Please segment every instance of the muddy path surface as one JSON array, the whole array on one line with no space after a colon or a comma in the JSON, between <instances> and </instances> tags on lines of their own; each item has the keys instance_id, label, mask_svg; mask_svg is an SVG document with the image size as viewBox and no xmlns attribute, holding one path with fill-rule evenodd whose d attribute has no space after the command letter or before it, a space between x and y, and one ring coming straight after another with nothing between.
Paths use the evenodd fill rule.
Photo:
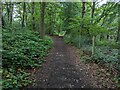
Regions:
<instances>
[{"instance_id":1,"label":"muddy path surface","mask_svg":"<svg viewBox=\"0 0 120 90\"><path fill-rule=\"evenodd\" d=\"M62 38L57 37L53 37L53 41L54 41L53 47L50 52L48 56L47 58L46 56L46 61L43 65L42 68L38 69L35 73L33 77L34 77L36 81L31 85L28 87L26 88L98 88L102 87L99 82L98 83L96 78L95 80L95 78L92 73L93 73L92 69L88 66L87 65L80 62L79 56L76 52L76 50L72 47L65 44Z\"/></svg>"}]
</instances>

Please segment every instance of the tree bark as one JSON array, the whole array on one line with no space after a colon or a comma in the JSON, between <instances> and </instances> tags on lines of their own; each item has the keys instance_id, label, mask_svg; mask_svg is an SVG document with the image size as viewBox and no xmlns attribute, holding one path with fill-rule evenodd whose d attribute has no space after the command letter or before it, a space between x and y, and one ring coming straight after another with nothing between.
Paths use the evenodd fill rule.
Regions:
<instances>
[{"instance_id":1,"label":"tree bark","mask_svg":"<svg viewBox=\"0 0 120 90\"><path fill-rule=\"evenodd\" d=\"M35 9L35 4L33 0L32 5L32 30L35 30L35 19L34 15Z\"/></svg>"},{"instance_id":2,"label":"tree bark","mask_svg":"<svg viewBox=\"0 0 120 90\"><path fill-rule=\"evenodd\" d=\"M9 22L11 27L12 23L13 17L12 19L13 15L14 3L10 3L10 22Z\"/></svg>"},{"instance_id":3,"label":"tree bark","mask_svg":"<svg viewBox=\"0 0 120 90\"><path fill-rule=\"evenodd\" d=\"M92 20L94 17L95 6L95 2L93 2L92 11L91 16ZM93 22L93 20L91 21Z\"/></svg>"},{"instance_id":4,"label":"tree bark","mask_svg":"<svg viewBox=\"0 0 120 90\"><path fill-rule=\"evenodd\" d=\"M95 51L95 35L93 35L92 38L92 55L94 55ZM95 6L95 2L93 1L92 11L91 15L91 19L92 19L91 23L93 23L94 14Z\"/></svg>"},{"instance_id":5,"label":"tree bark","mask_svg":"<svg viewBox=\"0 0 120 90\"><path fill-rule=\"evenodd\" d=\"M118 28L117 33L116 42L118 42L118 44L119 48L118 46L119 51L118 55L120 55L120 4L118 3L117 2L118 12ZM120 62L120 58L119 56L119 60Z\"/></svg>"},{"instance_id":6,"label":"tree bark","mask_svg":"<svg viewBox=\"0 0 120 90\"><path fill-rule=\"evenodd\" d=\"M2 37L1 39L2 33L2 2L0 0L0 70L2 70ZM0 80L2 81L2 73L0 76ZM0 90L2 90L2 85L0 83Z\"/></svg>"},{"instance_id":7,"label":"tree bark","mask_svg":"<svg viewBox=\"0 0 120 90\"><path fill-rule=\"evenodd\" d=\"M50 14L50 19L49 26L50 24L49 33L51 36L53 34L52 29L52 23L51 25L52 21L52 14Z\"/></svg>"},{"instance_id":8,"label":"tree bark","mask_svg":"<svg viewBox=\"0 0 120 90\"><path fill-rule=\"evenodd\" d=\"M8 2L6 2L7 13L8 19L8 24L9 22L10 12L10 8Z\"/></svg>"},{"instance_id":9,"label":"tree bark","mask_svg":"<svg viewBox=\"0 0 120 90\"><path fill-rule=\"evenodd\" d=\"M8 28L10 31L10 25L12 28L12 22L13 18L12 20L13 14L14 3L10 2L8 2L10 3L6 2L7 13L8 17ZM4 21L4 20L3 19L3 21Z\"/></svg>"},{"instance_id":10,"label":"tree bark","mask_svg":"<svg viewBox=\"0 0 120 90\"><path fill-rule=\"evenodd\" d=\"M2 14L1 18L2 16L2 28L5 28L5 24L4 17Z\"/></svg>"},{"instance_id":11,"label":"tree bark","mask_svg":"<svg viewBox=\"0 0 120 90\"><path fill-rule=\"evenodd\" d=\"M118 4L118 66L119 70L118 75L120 78L120 4ZM119 82L120 84L120 79Z\"/></svg>"},{"instance_id":12,"label":"tree bark","mask_svg":"<svg viewBox=\"0 0 120 90\"><path fill-rule=\"evenodd\" d=\"M84 0L82 0L82 20L84 18L84 14L85 14L85 1ZM83 35L82 35L82 28L83 28L83 25L85 25L82 23L82 25L81 25L81 31L80 32L81 35L79 36L81 38L81 40L79 40L79 47L82 47L82 45L83 43L82 43L82 38L84 38L82 37ZM81 37L80 36L81 36ZM83 42L84 42L84 41Z\"/></svg>"},{"instance_id":13,"label":"tree bark","mask_svg":"<svg viewBox=\"0 0 120 90\"><path fill-rule=\"evenodd\" d=\"M0 0L0 31L2 31L2 4Z\"/></svg>"},{"instance_id":14,"label":"tree bark","mask_svg":"<svg viewBox=\"0 0 120 90\"><path fill-rule=\"evenodd\" d=\"M85 11L85 4L84 0L82 0L82 19L84 17Z\"/></svg>"},{"instance_id":15,"label":"tree bark","mask_svg":"<svg viewBox=\"0 0 120 90\"><path fill-rule=\"evenodd\" d=\"M26 5L24 1L23 4L23 15L22 22L22 26L23 28L25 26L25 22L24 24L25 20L25 16L26 10Z\"/></svg>"},{"instance_id":16,"label":"tree bark","mask_svg":"<svg viewBox=\"0 0 120 90\"><path fill-rule=\"evenodd\" d=\"M40 13L41 17L40 20L41 18L40 22L41 20L40 25L40 35L42 39L45 35L44 24L45 9L45 2L41 2L41 12Z\"/></svg>"}]
</instances>

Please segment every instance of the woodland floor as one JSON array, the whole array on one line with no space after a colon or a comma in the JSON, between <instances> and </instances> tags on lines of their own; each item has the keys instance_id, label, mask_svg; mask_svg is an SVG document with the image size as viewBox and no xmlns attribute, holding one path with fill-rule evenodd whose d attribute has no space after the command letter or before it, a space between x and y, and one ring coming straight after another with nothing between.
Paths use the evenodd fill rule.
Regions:
<instances>
[{"instance_id":1,"label":"woodland floor","mask_svg":"<svg viewBox=\"0 0 120 90\"><path fill-rule=\"evenodd\" d=\"M42 66L40 69L36 70L34 74L32 76L35 80L35 82L31 85L26 88L115 88L115 84L114 83L111 79L111 77L107 71L103 68L100 67L96 64L85 64L81 62L79 56L79 52L75 47L71 46L65 44L62 38L57 37L53 37L54 43L53 47L50 52L48 56L48 57L44 58L46 59L46 61ZM96 73L102 74L101 75L99 78Z\"/></svg>"}]
</instances>

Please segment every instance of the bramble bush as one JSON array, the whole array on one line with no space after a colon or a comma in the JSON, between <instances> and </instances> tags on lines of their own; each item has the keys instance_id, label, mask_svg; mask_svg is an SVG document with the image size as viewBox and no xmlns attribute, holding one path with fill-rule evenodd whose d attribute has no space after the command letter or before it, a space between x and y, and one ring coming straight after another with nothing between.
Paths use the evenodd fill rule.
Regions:
<instances>
[{"instance_id":1,"label":"bramble bush","mask_svg":"<svg viewBox=\"0 0 120 90\"><path fill-rule=\"evenodd\" d=\"M8 89L14 89L16 90L23 86L25 86L30 83L28 79L29 74L27 72L28 69L34 68L40 66L44 62L43 57L47 55L50 48L51 48L52 44L52 39L50 37L46 36L45 35L44 39L41 39L38 32L27 31L11 33L7 31L3 31L3 45L2 58L3 58L2 62L3 70L3 90Z\"/></svg>"}]
</instances>

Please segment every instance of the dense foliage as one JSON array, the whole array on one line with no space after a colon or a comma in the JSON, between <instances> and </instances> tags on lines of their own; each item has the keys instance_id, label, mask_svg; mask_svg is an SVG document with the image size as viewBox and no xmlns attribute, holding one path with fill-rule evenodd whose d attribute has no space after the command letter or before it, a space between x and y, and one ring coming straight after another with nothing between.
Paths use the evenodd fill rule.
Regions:
<instances>
[{"instance_id":1,"label":"dense foliage","mask_svg":"<svg viewBox=\"0 0 120 90\"><path fill-rule=\"evenodd\" d=\"M107 2L103 4L101 4L103 0L95 0L95 2L56 2L43 2L45 3L34 2L28 1L30 2L5 2L5 0L1 6L0 4L0 26L6 30L3 30L3 80L4 80L3 84L5 89L10 88L10 89L14 88L16 89L29 83L27 80L28 73L26 73L26 70L32 68L40 66L43 61L43 57L46 55L48 50L51 46L52 41L49 37L45 36L46 34L51 35L64 36L64 41L77 47L81 50L82 54L80 55L80 59L84 62L93 62L98 64L104 66L110 70L108 71L112 71L116 70L117 72L117 78L116 80L119 87L120 79L120 24L120 6L119 2Z\"/></svg>"},{"instance_id":2,"label":"dense foliage","mask_svg":"<svg viewBox=\"0 0 120 90\"><path fill-rule=\"evenodd\" d=\"M20 32L11 33L7 31L3 31L3 53L2 57L3 59L2 63L3 67L3 89L15 89L15 90L23 86L25 86L30 82L28 78L29 73L27 73L27 70L40 66L43 62L44 61L43 57L47 55L48 51L48 49L50 49L52 45L52 39L47 36L44 37L44 39L41 39L39 35L39 33L30 31L26 31Z\"/></svg>"},{"instance_id":3,"label":"dense foliage","mask_svg":"<svg viewBox=\"0 0 120 90\"><path fill-rule=\"evenodd\" d=\"M75 13L73 18L73 14L70 16L66 16L68 17L70 21L69 21L67 29L69 32L65 35L64 39L66 43L71 44L79 48L82 52L79 59L86 63L87 62L93 62L98 64L102 66L107 68L110 72L115 71L117 71L117 80L116 78L119 87L120 86L119 75L120 69L119 60L118 55L119 57L119 47L118 43L119 43L118 37L119 39L118 32L119 34L118 24L117 19L118 21L118 3L111 3L109 2L100 6L99 5L97 2L93 3L90 3L87 2L83 3L78 3L76 4L72 3L73 5L71 6L71 3L67 4L68 5L69 5L72 7L74 4L74 8L68 8L71 9L72 13ZM67 13L65 14L69 14L69 15L71 14ZM79 7L80 11L78 9Z\"/></svg>"}]
</instances>

